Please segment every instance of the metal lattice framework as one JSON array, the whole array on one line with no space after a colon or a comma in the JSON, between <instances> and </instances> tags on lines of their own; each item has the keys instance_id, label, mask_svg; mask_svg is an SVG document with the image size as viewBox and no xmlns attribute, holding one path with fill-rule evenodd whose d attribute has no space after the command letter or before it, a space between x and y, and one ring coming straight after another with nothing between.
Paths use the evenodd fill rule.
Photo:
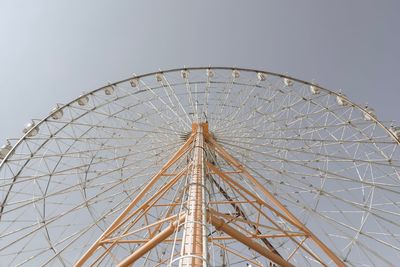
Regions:
<instances>
[{"instance_id":1,"label":"metal lattice framework","mask_svg":"<svg viewBox=\"0 0 400 267\"><path fill-rule=\"evenodd\" d=\"M373 109L355 104L343 94L330 91L317 85L279 74L239 68L185 68L141 75L111 84L80 96L66 105L59 105L43 120L33 121L25 128L23 137L2 148L0 170L0 262L6 266L98 266L243 266L247 263L256 266L277 265L286 266L393 266L400 260L400 178L399 128L389 128L377 119Z\"/></svg>"}]
</instances>

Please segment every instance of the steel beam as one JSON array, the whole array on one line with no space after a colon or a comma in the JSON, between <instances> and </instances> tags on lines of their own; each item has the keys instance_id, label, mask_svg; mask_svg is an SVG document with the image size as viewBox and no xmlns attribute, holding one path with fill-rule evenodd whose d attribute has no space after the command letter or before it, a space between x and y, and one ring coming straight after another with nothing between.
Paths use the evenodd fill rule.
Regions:
<instances>
[{"instance_id":1,"label":"steel beam","mask_svg":"<svg viewBox=\"0 0 400 267\"><path fill-rule=\"evenodd\" d=\"M269 250L267 248L256 242L252 239L241 233L232 227L226 224L224 220L216 216L209 212L209 220L217 230L224 232L238 241L262 255L267 258L283 267L294 267L294 265L283 259L283 258Z\"/></svg>"},{"instance_id":2,"label":"steel beam","mask_svg":"<svg viewBox=\"0 0 400 267\"><path fill-rule=\"evenodd\" d=\"M172 223L165 229L156 235L136 250L133 253L118 264L117 267L127 267L131 265L136 261L143 256L160 243L174 233L179 226L185 219L186 216L182 216L177 220Z\"/></svg>"},{"instance_id":3,"label":"steel beam","mask_svg":"<svg viewBox=\"0 0 400 267\"><path fill-rule=\"evenodd\" d=\"M208 125L205 123L194 123L192 129L194 136L194 141L192 167L192 171L188 186L188 211L185 223L183 227L183 241L181 253L179 261L179 266L184 267L190 267L188 266L198 267L207 266L207 252L206 219L205 186L205 170L204 133L208 131Z\"/></svg>"}]
</instances>

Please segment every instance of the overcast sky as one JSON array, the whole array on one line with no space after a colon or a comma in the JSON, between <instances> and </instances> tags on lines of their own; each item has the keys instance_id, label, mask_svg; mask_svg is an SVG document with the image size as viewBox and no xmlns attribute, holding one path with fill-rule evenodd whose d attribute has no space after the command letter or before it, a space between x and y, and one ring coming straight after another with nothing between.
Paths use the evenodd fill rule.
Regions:
<instances>
[{"instance_id":1,"label":"overcast sky","mask_svg":"<svg viewBox=\"0 0 400 267\"><path fill-rule=\"evenodd\" d=\"M8 137L19 137L24 124L32 118L39 119L47 115L56 103L65 103L76 97L83 91L90 91L107 83L129 77L134 73L140 74L156 70L187 66L238 66L285 73L304 80L313 80L330 89L343 91L354 101L361 104L367 103L377 110L378 117L385 121L394 120L400 122L400 1L357 0L273 1L164 1L101 1L97 0L87 1L30 1L0 0L0 145Z\"/></svg>"}]
</instances>

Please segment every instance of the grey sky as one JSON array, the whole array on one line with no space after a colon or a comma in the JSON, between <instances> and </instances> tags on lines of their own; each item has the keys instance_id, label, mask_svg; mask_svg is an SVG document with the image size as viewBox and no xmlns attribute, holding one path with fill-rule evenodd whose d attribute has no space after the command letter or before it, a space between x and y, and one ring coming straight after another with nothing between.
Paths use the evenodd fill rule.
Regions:
<instances>
[{"instance_id":1,"label":"grey sky","mask_svg":"<svg viewBox=\"0 0 400 267\"><path fill-rule=\"evenodd\" d=\"M313 80L330 89L336 90L341 89L355 102L363 104L367 102L376 109L379 119L400 121L399 104L400 51L399 16L400 1L335 0L331 1L157 1L0 1L0 145L8 137L19 137L24 124L32 118L43 118L56 103L64 103L73 99L83 91L89 91L107 83L128 77L134 72L138 74L156 70L185 66L213 65L249 67L288 74L306 80Z\"/></svg>"}]
</instances>

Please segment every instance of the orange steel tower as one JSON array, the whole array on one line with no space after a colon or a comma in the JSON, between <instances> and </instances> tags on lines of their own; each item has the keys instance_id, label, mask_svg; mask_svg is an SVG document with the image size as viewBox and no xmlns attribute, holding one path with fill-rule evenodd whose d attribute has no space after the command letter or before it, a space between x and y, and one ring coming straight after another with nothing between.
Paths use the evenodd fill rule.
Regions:
<instances>
[{"instance_id":1,"label":"orange steel tower","mask_svg":"<svg viewBox=\"0 0 400 267\"><path fill-rule=\"evenodd\" d=\"M152 249L164 242L181 242L180 255L174 255L171 265L200 267L209 265L208 258L208 243L215 239L233 239L268 259L271 264L277 264L281 266L294 266L289 260L300 251L306 253L321 265L326 266L328 261L334 263L338 266L346 266L342 261L283 205L237 160L220 145L209 131L207 122L197 122L192 124L192 131L186 141L174 155L150 181L108 228L77 262L75 266L82 266L86 263L96 264L116 245L126 243L141 244L132 254L118 263L120 267L131 266ZM187 173L191 178L186 186L187 192L186 210L174 215L169 212L164 219L152 224L141 227L135 231L149 230L150 238L139 240L129 240L130 231L136 227L136 223L152 208L162 205L173 207L174 203L160 204L163 195ZM241 196L243 200L234 200L219 186L220 193L225 195L226 201L218 203L210 203L207 196L210 191L211 182L206 182L210 174L215 174ZM262 233L262 227L258 221L250 221L240 206L244 203L253 206L258 212L258 217L263 216L270 221L269 229L273 229L275 233L266 235ZM250 232L237 224L233 226L229 225L230 215L219 212L212 208L212 204L225 204L234 207L237 212L235 220L251 226L254 231ZM282 257L267 239L286 238L296 245L289 257ZM241 174L263 194L267 200L245 188L242 184L231 176L235 174ZM170 180L159 190L157 195L150 196L143 202L145 195L158 181L162 176L171 176ZM233 168L233 171L225 171L214 165L211 155L217 155ZM186 157L188 164L176 172L171 174L172 167L177 161ZM270 214L292 227L290 231L283 227ZM305 245L306 241L318 248L321 253L318 254ZM210 231L224 232L224 236L212 237ZM173 234L179 231L183 234L181 238L170 238ZM303 237L301 243L293 237ZM168 226L161 229L167 222ZM251 258L245 258L251 263Z\"/></svg>"}]
</instances>

